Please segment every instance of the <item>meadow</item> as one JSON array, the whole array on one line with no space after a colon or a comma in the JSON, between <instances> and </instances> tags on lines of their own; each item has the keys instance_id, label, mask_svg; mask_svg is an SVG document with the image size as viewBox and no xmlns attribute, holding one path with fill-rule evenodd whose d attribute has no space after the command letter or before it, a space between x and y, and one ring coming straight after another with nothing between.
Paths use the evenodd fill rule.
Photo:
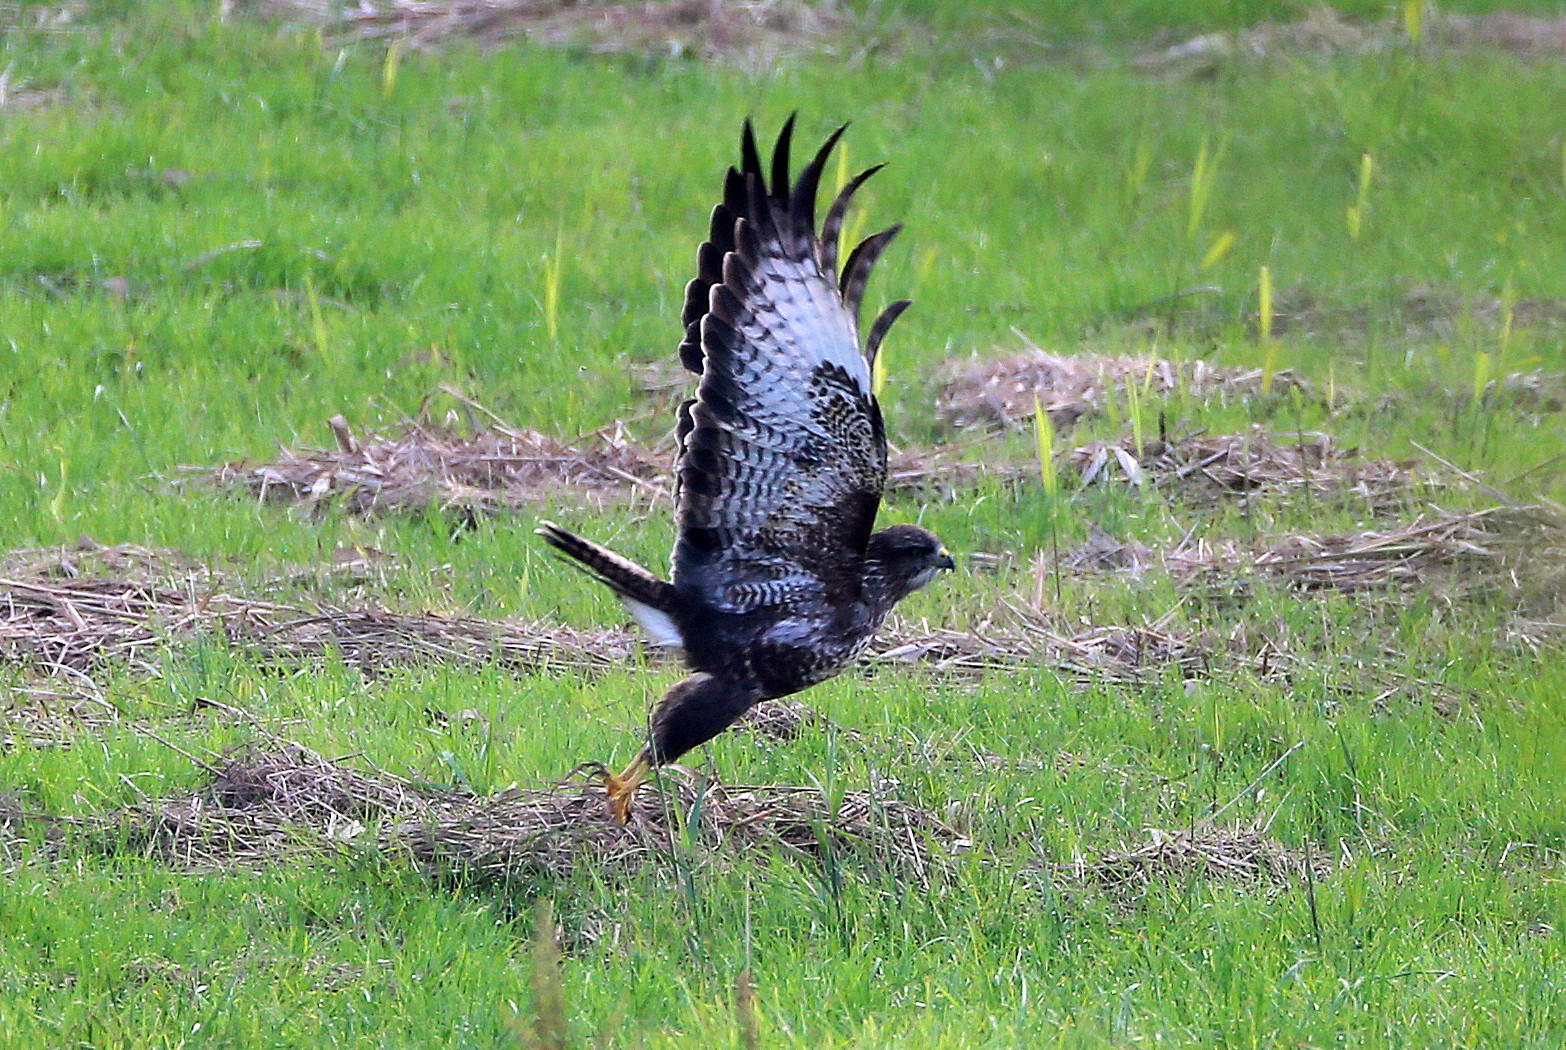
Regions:
<instances>
[{"instance_id":1,"label":"meadow","mask_svg":"<svg viewBox=\"0 0 1566 1050\"><path fill-rule=\"evenodd\" d=\"M559 41L368 35L338 6L0 3L0 679L0 1047L1378 1047L1559 1047L1566 1042L1566 176L1562 55L1465 21L1499 5L1339 4L1340 19L1288 0L1097 6L1044 0L988 10L941 0L816 9L779 3L762 29L717 32L722 3L683 22L571 28ZM828 189L875 163L849 231L907 223L876 272L865 306L914 299L884 347L883 403L899 476L881 517L933 528L960 567L908 601L865 666L800 695L779 729L727 732L666 777L640 838L619 839L596 808L575 864L528 862L573 832L507 840L502 860L464 866L461 841L414 848L444 810L473 842L529 794L590 799L589 788L555 786L583 760L625 761L676 667L633 644L621 607L532 536L544 516L661 569L673 536L666 480L683 288L747 116L766 140L794 112L802 151L850 121ZM426 443L521 442L561 473L516 491L422 474ZM354 495L398 470L414 480L379 503ZM1522 17L1558 17L1558 2L1517 2Z\"/></svg>"}]
</instances>

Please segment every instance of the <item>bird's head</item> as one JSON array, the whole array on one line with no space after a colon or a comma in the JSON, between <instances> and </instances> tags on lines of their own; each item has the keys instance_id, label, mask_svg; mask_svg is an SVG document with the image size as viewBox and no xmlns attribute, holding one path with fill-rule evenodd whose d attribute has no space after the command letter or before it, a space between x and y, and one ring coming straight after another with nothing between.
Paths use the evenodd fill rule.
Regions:
<instances>
[{"instance_id":1,"label":"bird's head","mask_svg":"<svg viewBox=\"0 0 1566 1050\"><path fill-rule=\"evenodd\" d=\"M894 525L871 535L867 550L867 561L871 576L878 579L891 601L895 602L928 584L939 571L956 569L954 558L937 536L928 530L914 525Z\"/></svg>"}]
</instances>

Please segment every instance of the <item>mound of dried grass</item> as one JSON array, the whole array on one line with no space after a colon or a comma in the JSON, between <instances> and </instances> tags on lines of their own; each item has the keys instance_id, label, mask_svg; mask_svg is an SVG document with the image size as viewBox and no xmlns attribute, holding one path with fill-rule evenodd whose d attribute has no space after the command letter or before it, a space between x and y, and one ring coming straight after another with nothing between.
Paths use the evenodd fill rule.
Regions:
<instances>
[{"instance_id":1,"label":"mound of dried grass","mask_svg":"<svg viewBox=\"0 0 1566 1050\"><path fill-rule=\"evenodd\" d=\"M524 673L600 669L658 656L656 649L644 652L636 635L625 628L578 631L563 625L427 613L402 613L374 607L338 608L321 603L291 604L248 597L238 593L237 582L176 553L125 545L102 547L84 537L70 548L16 550L0 557L0 659L86 687L88 696L66 696L53 687L36 689L41 710L97 698L91 675L110 663L157 676L162 652L181 645L217 643L244 651L259 663L289 668L338 658L369 676L399 665L484 662Z\"/></svg>"},{"instance_id":2,"label":"mound of dried grass","mask_svg":"<svg viewBox=\"0 0 1566 1050\"><path fill-rule=\"evenodd\" d=\"M91 677L110 664L157 676L163 653L173 647L216 642L262 665L289 668L338 659L371 677L389 668L425 664L489 664L520 673L580 672L664 659L664 650L642 644L639 634L627 627L579 630L563 624L330 606L316 600L291 603L245 597L235 581L175 553L131 546L101 547L84 537L74 547L15 551L0 559L0 659L77 686L81 694L61 692L58 681L40 683L32 711L59 730L36 733L37 738L65 738L64 727L73 720L100 721L114 710L99 697ZM864 661L868 666L918 664L938 673L977 673L1042 660L1068 674L1134 680L1171 661L1194 670L1208 658L1200 646L1149 627L1105 627L1063 636L1039 614L1013 606L966 629L941 628L893 617ZM755 716L778 724L757 729L783 736L797 732L797 718L769 705Z\"/></svg>"},{"instance_id":3,"label":"mound of dried grass","mask_svg":"<svg viewBox=\"0 0 1566 1050\"><path fill-rule=\"evenodd\" d=\"M94 681L109 666L157 676L171 647L215 643L263 666L287 669L338 659L371 677L393 666L487 664L519 673L587 672L665 658L629 628L578 630L559 624L255 600L235 592L223 577L173 556L131 547L88 549L17 552L0 560L12 570L29 566L39 575L0 577L0 658L21 669L3 718L6 745L53 746L117 717ZM1517 641L1537 648L1556 635L1566 599L1566 520L1538 508L1507 507L1467 513L1430 513L1406 524L1347 535L1299 534L1249 543L1191 537L1164 553L1095 530L1086 543L1061 557L1064 571L1142 574L1158 568L1186 589L1226 602L1244 597L1258 581L1305 591L1425 593L1514 601ZM1130 683L1205 676L1236 661L1269 669L1287 662L1286 654L1237 649L1156 623L1063 630L1046 610L1055 564L1042 556L1032 563L1031 608L1015 601L963 629L893 618L864 660L864 668L917 665L935 674L980 674L1025 664L1044 666L1076 679ZM817 720L811 713L768 704L755 713L753 729L786 739ZM124 566L125 577L82 575L112 563Z\"/></svg>"},{"instance_id":4,"label":"mound of dried grass","mask_svg":"<svg viewBox=\"0 0 1566 1050\"><path fill-rule=\"evenodd\" d=\"M360 517L423 515L433 508L462 523L556 503L598 508L636 498L654 501L671 499L673 449L641 447L629 438L623 424L584 435L572 443L508 425L464 397L465 422L416 420L359 437L341 415L328 421L335 447L285 449L270 463L233 462L213 468L182 466L185 477L226 489L244 489L262 501L317 516L333 506ZM1036 463L999 464L983 458L983 439L934 450L891 450L887 490L894 494L954 490L1001 473L1016 478L1037 476Z\"/></svg>"},{"instance_id":5,"label":"mound of dried grass","mask_svg":"<svg viewBox=\"0 0 1566 1050\"><path fill-rule=\"evenodd\" d=\"M1291 849L1268 837L1264 827L1243 825L1224 827L1205 822L1190 829L1172 833L1149 828L1149 841L1139 847L1106 853L1092 861L1079 855L1065 868L1068 881L1078 886L1102 888L1118 898L1138 898L1155 885L1183 885L1195 880L1260 884L1283 888L1328 876L1334 868L1332 858Z\"/></svg>"},{"instance_id":6,"label":"mound of dried grass","mask_svg":"<svg viewBox=\"0 0 1566 1050\"><path fill-rule=\"evenodd\" d=\"M487 663L526 672L601 668L631 662L641 654L636 637L626 630L576 631L566 626L364 608L303 607L245 598L223 590L220 583L197 576L159 585L131 579L94 578L52 582L0 578L0 658L77 677L110 662L157 674L158 654L172 646L217 640L252 654L258 662L292 667L336 657L370 675L389 667L425 663Z\"/></svg>"},{"instance_id":7,"label":"mound of dried grass","mask_svg":"<svg viewBox=\"0 0 1566 1050\"><path fill-rule=\"evenodd\" d=\"M1481 394L1482 404L1488 408L1540 413L1558 413L1566 410L1566 374L1545 372L1541 368L1525 373L1513 372L1487 382ZM1472 398L1469 390L1452 394L1450 400L1460 405L1468 403Z\"/></svg>"},{"instance_id":8,"label":"mound of dried grass","mask_svg":"<svg viewBox=\"0 0 1566 1050\"><path fill-rule=\"evenodd\" d=\"M1303 591L1369 592L1374 591L1439 593L1447 597L1511 595L1524 605L1543 601L1553 607L1566 593L1566 519L1546 508L1507 506L1467 512L1432 511L1404 524L1350 534L1299 533L1250 542L1189 536L1171 550L1157 551L1137 541L1124 542L1095 527L1085 543L1061 554L1061 564L1072 572L1123 574L1138 578L1156 566L1182 585L1216 595L1242 595L1254 582L1266 582ZM1038 558L1033 565L1035 595L1043 595L1054 568L1048 559Z\"/></svg>"},{"instance_id":9,"label":"mound of dried grass","mask_svg":"<svg viewBox=\"0 0 1566 1050\"><path fill-rule=\"evenodd\" d=\"M620 423L570 443L537 432L507 426L485 408L458 394L466 423L460 427L454 412L442 423L412 419L385 431L356 436L341 415L329 421L336 447L286 450L271 464L229 463L216 468L182 467L187 475L223 488L243 488L262 500L318 516L333 506L356 516L423 515L435 509L460 523L557 502L600 507L627 499L668 500L671 456L637 446ZM1150 484L1197 500L1246 494L1259 489L1295 491L1336 503L1351 501L1375 508L1403 499L1435 481L1433 472L1417 470L1417 461L1366 460L1324 434L1274 436L1256 427L1240 435L1145 436L1139 446L1132 437L1081 446L1060 457L1087 484L1102 483L1117 473L1132 484ZM886 488L891 494L947 492L985 481L1026 481L1039 475L1035 460L1006 461L991 454L986 436L932 450L891 450ZM1189 380L1207 388L1260 386L1260 373L1235 374L1219 380L1197 361ZM1155 362L1159 389L1173 389L1167 362ZM1121 361L1120 383L1130 366Z\"/></svg>"},{"instance_id":10,"label":"mound of dried grass","mask_svg":"<svg viewBox=\"0 0 1566 1050\"><path fill-rule=\"evenodd\" d=\"M107 814L64 822L107 850L141 850L156 854L168 862L194 868L217 869L262 865L331 847L346 847L364 837L369 822L411 808L416 797L406 785L393 779L366 775L344 764L327 760L300 745L235 752L206 767L211 781L190 795L146 800Z\"/></svg>"},{"instance_id":11,"label":"mound of dried grass","mask_svg":"<svg viewBox=\"0 0 1566 1050\"><path fill-rule=\"evenodd\" d=\"M1374 511L1403 505L1422 489L1436 484L1434 472L1418 470L1418 460L1372 460L1361 458L1358 448L1342 448L1328 435L1319 432L1276 437L1257 427L1242 434L1147 438L1139 447L1133 438L1092 443L1072 450L1066 458L1084 486L1104 483L1115 473L1133 485L1148 485L1188 500L1212 500L1265 490L1271 494L1317 501L1333 507L1352 504Z\"/></svg>"},{"instance_id":12,"label":"mound of dried grass","mask_svg":"<svg viewBox=\"0 0 1566 1050\"><path fill-rule=\"evenodd\" d=\"M171 573L199 574L203 568L200 563L176 551L148 548L132 544L102 545L83 533L73 545L55 547L14 549L0 554L0 577L41 580L72 579L92 575L109 575L122 580L144 582L167 579Z\"/></svg>"},{"instance_id":13,"label":"mound of dried grass","mask_svg":"<svg viewBox=\"0 0 1566 1050\"><path fill-rule=\"evenodd\" d=\"M1400 290L1385 292L1373 303L1344 303L1300 283L1280 290L1273 300L1271 336L1357 342L1371 336L1427 346L1464 338L1464 333L1476 330L1494 334L1513 329L1560 329L1566 322L1566 302L1558 297L1538 297L1513 300L1417 283ZM1229 319L1210 316L1202 318L1196 330L1210 333ZM1247 320L1258 335L1260 318L1252 314Z\"/></svg>"},{"instance_id":14,"label":"mound of dried grass","mask_svg":"<svg viewBox=\"0 0 1566 1050\"><path fill-rule=\"evenodd\" d=\"M87 676L74 676L72 681L64 683L33 675L18 675L7 683L7 697L0 707L0 754L19 747L34 749L68 748L81 735L101 732L118 721L119 713L114 704L102 696L95 683Z\"/></svg>"},{"instance_id":15,"label":"mound of dried grass","mask_svg":"<svg viewBox=\"0 0 1566 1050\"><path fill-rule=\"evenodd\" d=\"M213 585L157 586L141 582L95 578L71 581L0 580L0 658L86 686L89 694L68 700L82 718L93 713L78 706L97 697L91 676L108 665L127 666L149 675L158 675L161 654L174 646L216 641L260 664L288 668L337 658L371 676L393 667L423 664L490 664L521 673L588 671L661 658L661 650L643 647L638 635L625 627L582 631L562 625L383 610L304 607L243 598ZM1206 663L1207 653L1195 643L1148 627L1100 628L1068 636L1054 633L1038 615L1014 609L1004 623L994 619L963 631L893 620L865 659L866 666L919 664L939 673L975 673L1040 660L1072 675L1135 681L1172 662L1193 671ZM797 732L781 712L773 712L777 736Z\"/></svg>"},{"instance_id":16,"label":"mound of dried grass","mask_svg":"<svg viewBox=\"0 0 1566 1050\"><path fill-rule=\"evenodd\" d=\"M1198 359L1181 363L1151 356L1048 353L1024 340L1025 352L950 361L938 371L935 404L937 421L955 430L1032 429L1036 404L1047 412L1057 429L1068 429L1080 418L1101 415L1112 398L1126 399L1132 390L1149 405L1175 395L1220 400L1299 395L1340 406L1359 402L1380 410L1400 394L1357 392L1335 384L1321 391L1291 369L1275 371L1269 380L1262 369L1223 368ZM1566 299L1536 298L1514 301L1446 292L1426 286L1412 287L1389 302L1368 306L1324 303L1308 288L1298 286L1281 291L1275 299L1271 325L1273 337L1345 340L1392 336L1410 344L1426 345L1461 339L1475 327L1494 333L1520 328L1566 329ZM1566 375L1536 370L1499 375L1487 381L1481 395L1485 407L1559 413L1566 404ZM1200 335L1233 323L1232 316L1194 312L1180 315L1180 323ZM1459 405L1473 399L1473 387L1460 384L1454 389L1431 387L1430 394Z\"/></svg>"},{"instance_id":17,"label":"mound of dried grass","mask_svg":"<svg viewBox=\"0 0 1566 1050\"><path fill-rule=\"evenodd\" d=\"M895 621L879 636L864 660L871 668L879 664L919 664L934 671L975 673L1033 663L1043 665L1070 677L1099 682L1135 683L1163 677L1173 671L1184 678L1202 674L1211 664L1212 652L1196 639L1152 625L1100 626L1066 635L1055 630L1048 615L1009 602L1002 613L964 630L929 628Z\"/></svg>"},{"instance_id":18,"label":"mound of dried grass","mask_svg":"<svg viewBox=\"0 0 1566 1050\"><path fill-rule=\"evenodd\" d=\"M1381 53L1415 45L1401 16L1370 20L1346 19L1326 4L1314 5L1306 17L1294 22L1261 25L1233 32L1207 33L1136 60L1145 69L1207 72L1219 64L1236 59L1260 59L1344 53ZM1566 55L1566 17L1544 18L1503 11L1474 16L1446 13L1426 4L1421 15L1418 46L1462 50L1490 49L1510 52L1526 59Z\"/></svg>"},{"instance_id":19,"label":"mound of dried grass","mask_svg":"<svg viewBox=\"0 0 1566 1050\"><path fill-rule=\"evenodd\" d=\"M813 787L721 785L678 766L664 770L656 787L642 790L632 821L622 828L610 817L604 792L597 784L567 784L546 790L515 789L487 797L417 785L383 772L367 773L294 744L276 744L231 753L208 767L210 782L190 795L144 801L94 818L50 819L108 850L141 850L183 867L220 870L260 866L305 854L372 852L381 857L407 856L424 872L439 877L527 880L564 877L583 866L614 879L662 867L681 847L687 825L704 861L720 861L762 848L813 858L831 849L840 861L856 855L919 882L930 880L966 841L932 815L895 799L850 792L835 808Z\"/></svg>"},{"instance_id":20,"label":"mound of dried grass","mask_svg":"<svg viewBox=\"0 0 1566 1050\"><path fill-rule=\"evenodd\" d=\"M1265 579L1304 591L1427 590L1438 587L1449 592L1473 589L1483 592L1519 584L1514 575L1520 565L1536 561L1553 562L1566 547L1562 523L1539 510L1511 508L1496 508L1466 513L1435 512L1398 527L1341 535L1300 534L1279 538L1259 547L1231 540L1217 541L1195 538L1163 556L1163 565L1179 582L1229 590L1248 579Z\"/></svg>"},{"instance_id":21,"label":"mound of dried grass","mask_svg":"<svg viewBox=\"0 0 1566 1050\"><path fill-rule=\"evenodd\" d=\"M574 445L528 429L515 429L470 413L465 427L450 417L443 423L412 419L386 431L356 436L343 416L328 421L336 440L333 448L284 449L277 461L264 464L230 463L213 470L184 468L225 488L245 488L263 502L290 504L316 514L333 505L359 516L427 513L432 507L463 521L542 504L552 498L599 506L634 493L663 498L668 467L636 447L619 427L589 434Z\"/></svg>"},{"instance_id":22,"label":"mound of dried grass","mask_svg":"<svg viewBox=\"0 0 1566 1050\"><path fill-rule=\"evenodd\" d=\"M453 43L474 43L490 48L518 38L542 46L585 48L593 52L640 54L763 62L823 47L847 24L847 14L834 3L797 0L668 0L639 3L609 3L580 0L361 0L351 6L324 0L224 0L224 14L251 13L327 27L333 43L396 38L412 49L430 49Z\"/></svg>"},{"instance_id":23,"label":"mound of dried grass","mask_svg":"<svg viewBox=\"0 0 1566 1050\"><path fill-rule=\"evenodd\" d=\"M1139 445L1133 436L1087 444L1057 453L1055 468L1076 478L1082 486L1110 484L1111 480L1159 489L1180 500L1202 502L1245 496L1260 491L1334 507L1353 505L1375 512L1399 506L1436 488L1446 477L1414 460L1363 459L1357 448L1343 448L1329 435L1317 432L1275 436L1258 427L1241 434L1147 435ZM890 457L888 491L924 494L957 490L979 482L1036 483L1040 476L1037 459L1006 460L995 456L985 458L982 439L930 453L907 451Z\"/></svg>"},{"instance_id":24,"label":"mound of dried grass","mask_svg":"<svg viewBox=\"0 0 1566 1050\"><path fill-rule=\"evenodd\" d=\"M1037 459L1009 460L988 453L988 436L979 439L947 445L932 450L916 449L894 449L889 452L887 491L893 497L903 496L923 500L944 498L955 492L971 488L980 482L1019 483L1038 480L1039 474Z\"/></svg>"},{"instance_id":25,"label":"mound of dried grass","mask_svg":"<svg viewBox=\"0 0 1566 1050\"><path fill-rule=\"evenodd\" d=\"M1181 392L1201 396L1259 396L1265 389L1278 394L1297 387L1309 393L1304 381L1289 370L1274 372L1269 383L1262 370L1222 369L1199 359L1179 364L1158 358L1091 354L1054 355L1035 348L1027 352L995 358L975 358L946 365L937 376L936 417L953 429L1032 427L1036 404L1044 409L1058 428L1067 428L1085 415L1101 413L1108 397L1125 395L1130 387L1151 400Z\"/></svg>"}]
</instances>

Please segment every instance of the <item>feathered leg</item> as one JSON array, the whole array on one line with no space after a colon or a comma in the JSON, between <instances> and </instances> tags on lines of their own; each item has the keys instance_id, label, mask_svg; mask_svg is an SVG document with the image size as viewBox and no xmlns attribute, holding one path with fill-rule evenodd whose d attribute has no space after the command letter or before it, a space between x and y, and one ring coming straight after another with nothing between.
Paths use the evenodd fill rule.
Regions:
<instances>
[{"instance_id":1,"label":"feathered leg","mask_svg":"<svg viewBox=\"0 0 1566 1050\"><path fill-rule=\"evenodd\" d=\"M722 732L764 696L759 688L727 678L697 672L673 686L652 713L650 742L619 775L612 774L601 763L588 763L579 768L593 770L601 780L608 794L611 813L620 824L628 823L636 792L656 767L672 761Z\"/></svg>"}]
</instances>

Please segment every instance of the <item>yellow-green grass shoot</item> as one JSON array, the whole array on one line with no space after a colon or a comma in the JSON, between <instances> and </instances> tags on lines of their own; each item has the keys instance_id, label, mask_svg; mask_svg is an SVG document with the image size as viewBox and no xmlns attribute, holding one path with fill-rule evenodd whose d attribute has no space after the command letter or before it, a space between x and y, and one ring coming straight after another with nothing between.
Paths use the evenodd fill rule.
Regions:
<instances>
[{"instance_id":1,"label":"yellow-green grass shoot","mask_svg":"<svg viewBox=\"0 0 1566 1050\"><path fill-rule=\"evenodd\" d=\"M1232 231L1224 229L1214 240L1200 262L1199 269L1204 272L1209 270L1220 263L1230 252L1238 241L1237 235Z\"/></svg>"},{"instance_id":2,"label":"yellow-green grass shoot","mask_svg":"<svg viewBox=\"0 0 1566 1050\"><path fill-rule=\"evenodd\" d=\"M917 293L918 289L926 285L934 271L939 257L936 247L932 246L927 248L921 253L912 284L912 292Z\"/></svg>"},{"instance_id":3,"label":"yellow-green grass shoot","mask_svg":"<svg viewBox=\"0 0 1566 1050\"><path fill-rule=\"evenodd\" d=\"M382 98L389 99L395 91L399 73L401 60L405 47L404 39L398 38L393 40L387 48L383 63L381 81Z\"/></svg>"},{"instance_id":4,"label":"yellow-green grass shoot","mask_svg":"<svg viewBox=\"0 0 1566 1050\"><path fill-rule=\"evenodd\" d=\"M1153 152L1146 140L1139 140L1133 152L1130 162L1124 168L1124 182L1128 197L1134 200L1139 197L1143 191L1152 164Z\"/></svg>"},{"instance_id":5,"label":"yellow-green grass shoot","mask_svg":"<svg viewBox=\"0 0 1566 1050\"><path fill-rule=\"evenodd\" d=\"M1208 138L1204 135L1200 143L1197 156L1190 178L1188 205L1187 239L1194 240L1204 220L1221 163L1227 148L1227 143L1220 143L1216 151L1210 152Z\"/></svg>"},{"instance_id":6,"label":"yellow-green grass shoot","mask_svg":"<svg viewBox=\"0 0 1566 1050\"><path fill-rule=\"evenodd\" d=\"M1491 378L1491 369L1492 359L1489 353L1481 350L1475 353L1472 383L1472 395L1473 403L1476 409L1483 403L1487 387Z\"/></svg>"},{"instance_id":7,"label":"yellow-green grass shoot","mask_svg":"<svg viewBox=\"0 0 1566 1050\"><path fill-rule=\"evenodd\" d=\"M1057 606L1061 605L1062 585L1060 575L1058 538L1060 506L1058 498L1059 484L1058 473L1055 461L1055 449L1056 437L1053 421L1035 392L1034 399L1034 422L1040 475L1045 497L1043 509L1047 519L1052 556L1052 568ZM1035 596L1035 604L1042 605L1042 593Z\"/></svg>"},{"instance_id":8,"label":"yellow-green grass shoot","mask_svg":"<svg viewBox=\"0 0 1566 1050\"><path fill-rule=\"evenodd\" d=\"M329 354L329 344L325 321L320 302L312 277L307 273L304 277L304 287L309 308L312 328L316 350L324 362Z\"/></svg>"},{"instance_id":9,"label":"yellow-green grass shoot","mask_svg":"<svg viewBox=\"0 0 1566 1050\"><path fill-rule=\"evenodd\" d=\"M1410 41L1417 46L1421 43L1423 35L1425 8L1425 0L1404 0L1401 6L1402 24L1405 32Z\"/></svg>"},{"instance_id":10,"label":"yellow-green grass shoot","mask_svg":"<svg viewBox=\"0 0 1566 1050\"><path fill-rule=\"evenodd\" d=\"M1127 374L1125 386L1128 405L1128 410L1136 454L1139 458L1145 450L1145 429L1143 415L1143 391L1141 385L1134 376Z\"/></svg>"},{"instance_id":11,"label":"yellow-green grass shoot","mask_svg":"<svg viewBox=\"0 0 1566 1050\"><path fill-rule=\"evenodd\" d=\"M1258 293L1258 338L1263 349L1263 364L1262 395L1270 396L1273 377L1276 371L1277 359L1277 345L1272 336L1273 300L1270 266L1262 265L1259 270Z\"/></svg>"},{"instance_id":12,"label":"yellow-green grass shoot","mask_svg":"<svg viewBox=\"0 0 1566 1050\"><path fill-rule=\"evenodd\" d=\"M1034 418L1040 476L1044 491L1052 506L1057 496L1058 488L1058 477L1055 462L1055 429L1049 413L1045 411L1036 393L1034 399Z\"/></svg>"},{"instance_id":13,"label":"yellow-green grass shoot","mask_svg":"<svg viewBox=\"0 0 1566 1050\"><path fill-rule=\"evenodd\" d=\"M1370 188L1374 170L1374 160L1368 152L1362 155L1359 173L1356 203L1347 209L1347 221L1351 240L1356 242L1359 240L1365 219L1368 213Z\"/></svg>"},{"instance_id":14,"label":"yellow-green grass shoot","mask_svg":"<svg viewBox=\"0 0 1566 1050\"><path fill-rule=\"evenodd\" d=\"M872 366L872 392L878 400L884 395L887 379L887 348L884 341L876 353Z\"/></svg>"},{"instance_id":15,"label":"yellow-green grass shoot","mask_svg":"<svg viewBox=\"0 0 1566 1050\"><path fill-rule=\"evenodd\" d=\"M543 262L544 290L543 304L547 336L552 343L558 343L559 329L560 296L563 265L563 233L557 233L554 250L546 254Z\"/></svg>"}]
</instances>

